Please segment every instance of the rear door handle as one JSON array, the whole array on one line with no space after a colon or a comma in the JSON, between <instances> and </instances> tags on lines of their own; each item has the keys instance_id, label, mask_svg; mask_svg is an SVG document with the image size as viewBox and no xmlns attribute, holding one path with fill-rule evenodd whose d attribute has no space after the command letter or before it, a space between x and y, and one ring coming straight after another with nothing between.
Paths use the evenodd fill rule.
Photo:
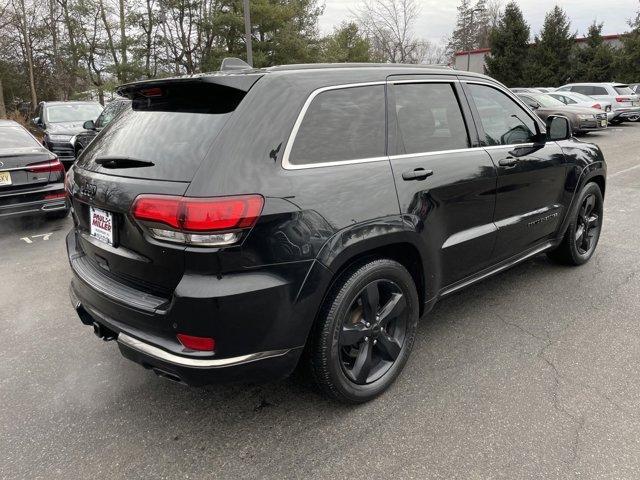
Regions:
<instances>
[{"instance_id":1,"label":"rear door handle","mask_svg":"<svg viewBox=\"0 0 640 480\"><path fill-rule=\"evenodd\" d=\"M426 170L422 168L418 168L411 171L407 171L402 173L402 177L404 181L419 180L423 180L434 174L432 170Z\"/></svg>"},{"instance_id":2,"label":"rear door handle","mask_svg":"<svg viewBox=\"0 0 640 480\"><path fill-rule=\"evenodd\" d=\"M511 167L516 165L519 161L517 158L509 157L507 157L502 159L498 162L500 166L507 167Z\"/></svg>"}]
</instances>

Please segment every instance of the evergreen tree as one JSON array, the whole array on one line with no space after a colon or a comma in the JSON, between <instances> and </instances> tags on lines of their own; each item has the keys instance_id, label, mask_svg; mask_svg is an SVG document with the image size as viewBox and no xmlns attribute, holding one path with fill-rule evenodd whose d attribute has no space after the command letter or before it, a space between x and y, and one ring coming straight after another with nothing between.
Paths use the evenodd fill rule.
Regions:
<instances>
[{"instance_id":1,"label":"evergreen tree","mask_svg":"<svg viewBox=\"0 0 640 480\"><path fill-rule=\"evenodd\" d=\"M511 87L524 86L529 83L529 79L525 77L529 51L529 42L530 28L524 19L522 12L514 1L507 4L496 28L491 32L490 39L491 55L486 58L487 71L489 75Z\"/></svg>"},{"instance_id":2,"label":"evergreen tree","mask_svg":"<svg viewBox=\"0 0 640 480\"><path fill-rule=\"evenodd\" d=\"M487 7L487 0L479 0L474 4L469 0L462 0L457 8L457 15L456 26L448 43L447 48L448 55L452 57L456 52L488 47L489 37L491 26L490 16Z\"/></svg>"},{"instance_id":3,"label":"evergreen tree","mask_svg":"<svg viewBox=\"0 0 640 480\"><path fill-rule=\"evenodd\" d=\"M604 42L602 35L603 24L598 24L594 22L589 28L585 44L583 45L576 44L574 47L573 64L570 76L571 82L604 82L613 81L614 77L614 65L616 53L612 47Z\"/></svg>"},{"instance_id":4,"label":"evergreen tree","mask_svg":"<svg viewBox=\"0 0 640 480\"><path fill-rule=\"evenodd\" d=\"M566 83L570 66L571 56L575 43L576 35L571 33L571 26L565 11L556 5L546 16L540 36L535 38L535 45L532 50L530 58L530 85L549 86L558 86Z\"/></svg>"},{"instance_id":5,"label":"evergreen tree","mask_svg":"<svg viewBox=\"0 0 640 480\"><path fill-rule=\"evenodd\" d=\"M336 28L332 34L324 38L322 42L321 61L326 62L336 62L340 63L347 62L369 62L377 59L372 59L371 47L369 41L361 35L358 26L353 22L348 23L344 22L340 27Z\"/></svg>"},{"instance_id":6,"label":"evergreen tree","mask_svg":"<svg viewBox=\"0 0 640 480\"><path fill-rule=\"evenodd\" d=\"M634 19L628 22L631 30L623 35L621 39L622 43L622 47L617 56L617 80L631 83L640 81L640 8Z\"/></svg>"}]
</instances>

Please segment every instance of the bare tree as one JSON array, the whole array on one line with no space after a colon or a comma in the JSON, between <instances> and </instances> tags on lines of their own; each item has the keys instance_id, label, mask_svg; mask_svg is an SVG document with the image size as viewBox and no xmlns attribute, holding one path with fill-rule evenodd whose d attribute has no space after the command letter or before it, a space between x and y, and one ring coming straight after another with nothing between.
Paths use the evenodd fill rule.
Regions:
<instances>
[{"instance_id":1,"label":"bare tree","mask_svg":"<svg viewBox=\"0 0 640 480\"><path fill-rule=\"evenodd\" d=\"M354 13L358 23L370 42L376 55L386 61L393 63L420 63L424 54L424 42L415 37L413 30L413 26L420 13L420 9L415 0L362 0Z\"/></svg>"}]
</instances>

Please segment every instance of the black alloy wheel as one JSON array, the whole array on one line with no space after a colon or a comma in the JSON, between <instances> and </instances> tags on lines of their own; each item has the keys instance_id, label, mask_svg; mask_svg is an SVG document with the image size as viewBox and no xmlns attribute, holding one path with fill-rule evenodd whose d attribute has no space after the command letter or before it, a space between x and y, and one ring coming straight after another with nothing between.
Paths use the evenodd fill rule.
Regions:
<instances>
[{"instance_id":1,"label":"black alloy wheel","mask_svg":"<svg viewBox=\"0 0 640 480\"><path fill-rule=\"evenodd\" d=\"M575 234L575 241L578 252L582 255L588 254L595 246L595 239L599 232L600 226L600 216L596 208L596 196L593 194L589 194L584 199L579 209Z\"/></svg>"},{"instance_id":2,"label":"black alloy wheel","mask_svg":"<svg viewBox=\"0 0 640 480\"><path fill-rule=\"evenodd\" d=\"M398 285L389 280L375 280L370 283L356 296L344 318L339 338L342 367L347 377L357 384L370 384L386 374L397 359L404 344L408 314L407 303L404 295Z\"/></svg>"},{"instance_id":3,"label":"black alloy wheel","mask_svg":"<svg viewBox=\"0 0 640 480\"><path fill-rule=\"evenodd\" d=\"M415 339L419 312L419 299L413 277L402 264L390 259L375 259L353 266L342 274L331 289L324 303L309 341L307 350L308 364L316 384L326 393L338 400L347 403L361 403L371 400L388 388L399 375L407 361Z\"/></svg>"},{"instance_id":4,"label":"black alloy wheel","mask_svg":"<svg viewBox=\"0 0 640 480\"><path fill-rule=\"evenodd\" d=\"M577 208L562 240L556 249L547 253L551 260L561 264L570 265L581 265L589 261L595 250L601 233L603 217L603 197L599 186L593 182L589 182L583 188L577 198Z\"/></svg>"}]
</instances>

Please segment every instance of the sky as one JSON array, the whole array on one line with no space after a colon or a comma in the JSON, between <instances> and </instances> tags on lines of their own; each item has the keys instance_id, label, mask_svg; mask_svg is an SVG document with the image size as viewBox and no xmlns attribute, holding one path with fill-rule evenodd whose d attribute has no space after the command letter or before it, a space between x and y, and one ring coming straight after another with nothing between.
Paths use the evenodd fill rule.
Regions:
<instances>
[{"instance_id":1,"label":"sky","mask_svg":"<svg viewBox=\"0 0 640 480\"><path fill-rule=\"evenodd\" d=\"M518 4L531 28L532 36L538 33L543 23L545 14L557 4L567 12L574 31L581 37L585 35L588 27L595 20L604 23L603 34L611 34L622 33L628 29L627 21L633 17L640 6L638 0L518 0ZM415 29L417 36L436 43L452 32L456 19L456 8L459 4L459 0L416 0L421 8L421 14L415 25ZM329 33L342 22L352 17L351 11L358 5L359 0L325 0L325 12L320 18L320 29L323 34ZM504 0L503 5L508 2Z\"/></svg>"}]
</instances>

